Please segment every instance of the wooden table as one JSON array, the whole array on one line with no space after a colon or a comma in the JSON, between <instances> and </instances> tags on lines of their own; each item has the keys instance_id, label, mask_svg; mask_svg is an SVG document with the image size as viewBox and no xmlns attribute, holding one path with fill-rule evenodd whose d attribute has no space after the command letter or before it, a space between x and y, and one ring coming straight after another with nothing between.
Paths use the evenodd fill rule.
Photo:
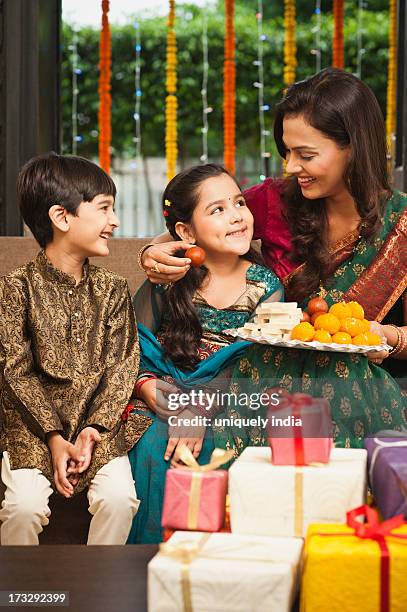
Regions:
<instances>
[{"instance_id":1,"label":"wooden table","mask_svg":"<svg viewBox=\"0 0 407 612\"><path fill-rule=\"evenodd\" d=\"M147 583L147 564L157 551L157 545L97 546L65 545L48 546L18 546L0 547L0 590L37 591L69 591L70 603L69 607L19 607L20 610L57 609L75 612L146 612L147 608L146 587Z\"/></svg>"}]
</instances>

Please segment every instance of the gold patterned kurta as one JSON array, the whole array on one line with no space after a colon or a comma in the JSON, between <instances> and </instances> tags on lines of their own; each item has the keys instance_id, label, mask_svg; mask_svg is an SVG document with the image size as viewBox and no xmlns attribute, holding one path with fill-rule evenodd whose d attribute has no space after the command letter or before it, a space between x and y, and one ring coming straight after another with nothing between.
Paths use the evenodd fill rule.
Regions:
<instances>
[{"instance_id":1,"label":"gold patterned kurta","mask_svg":"<svg viewBox=\"0 0 407 612\"><path fill-rule=\"evenodd\" d=\"M94 448L91 464L75 488L75 494L86 487L99 469L112 459L125 454L138 440L152 422L147 418L132 413L125 422L121 416L131 396L139 365L139 350L135 318L126 280L104 269L85 263L83 280L77 285L74 278L54 268L42 250L33 261L0 279L0 447L9 453L11 468L39 468L54 486L51 455L45 441L47 432L58 430L66 440L74 443L78 433L87 425L97 425L103 439Z\"/></svg>"}]
</instances>

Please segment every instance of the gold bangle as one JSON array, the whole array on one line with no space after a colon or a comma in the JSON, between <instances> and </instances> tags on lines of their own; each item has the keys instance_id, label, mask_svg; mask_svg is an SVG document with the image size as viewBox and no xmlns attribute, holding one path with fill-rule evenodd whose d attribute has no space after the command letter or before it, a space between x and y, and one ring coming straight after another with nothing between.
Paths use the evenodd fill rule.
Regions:
<instances>
[{"instance_id":1,"label":"gold bangle","mask_svg":"<svg viewBox=\"0 0 407 612\"><path fill-rule=\"evenodd\" d=\"M388 324L388 326L394 328L396 332L397 336L397 341L396 343L389 352L389 355L393 355L398 353L403 340L403 336L400 329L395 325L393 324Z\"/></svg>"},{"instance_id":2,"label":"gold bangle","mask_svg":"<svg viewBox=\"0 0 407 612\"><path fill-rule=\"evenodd\" d=\"M394 356L398 354L403 352L406 349L407 345L407 334L405 334L404 330L400 329L399 328L400 336L400 340L397 346L393 352L392 355Z\"/></svg>"},{"instance_id":3,"label":"gold bangle","mask_svg":"<svg viewBox=\"0 0 407 612\"><path fill-rule=\"evenodd\" d=\"M151 243L144 246L138 251L137 258L137 262L140 269L144 271L144 268L142 264L142 257L144 253L149 247L153 246L155 246Z\"/></svg>"}]
</instances>

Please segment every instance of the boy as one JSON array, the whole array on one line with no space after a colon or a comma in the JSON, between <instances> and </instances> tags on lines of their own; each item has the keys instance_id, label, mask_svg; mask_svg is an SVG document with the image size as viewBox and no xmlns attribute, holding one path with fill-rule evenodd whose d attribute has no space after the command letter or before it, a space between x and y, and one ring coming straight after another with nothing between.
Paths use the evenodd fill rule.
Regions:
<instances>
[{"instance_id":1,"label":"boy","mask_svg":"<svg viewBox=\"0 0 407 612\"><path fill-rule=\"evenodd\" d=\"M122 416L130 398L137 373L139 358L136 324L126 281L111 272L88 264L88 257L109 255L108 242L119 222L114 211L115 185L109 176L95 164L83 158L50 153L30 160L23 168L18 178L18 195L23 218L42 248L36 259L0 280L0 447L3 451L1 477L7 488L0 513L1 545L38 544L38 535L49 521L48 500L53 488L68 498L88 486L89 511L93 516L89 529L88 544L125 544L138 504L127 453L149 426L150 419L133 414Z\"/></svg>"}]
</instances>

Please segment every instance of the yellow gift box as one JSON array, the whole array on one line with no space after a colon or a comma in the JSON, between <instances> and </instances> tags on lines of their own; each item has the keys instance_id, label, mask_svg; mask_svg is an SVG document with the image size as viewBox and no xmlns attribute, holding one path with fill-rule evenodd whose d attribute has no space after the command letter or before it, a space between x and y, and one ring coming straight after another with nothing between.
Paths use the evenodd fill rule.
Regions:
<instances>
[{"instance_id":1,"label":"yellow gift box","mask_svg":"<svg viewBox=\"0 0 407 612\"><path fill-rule=\"evenodd\" d=\"M401 516L378 524L376 511L366 506L354 510L354 516L367 516L369 522L365 524L347 521L348 525L330 524L314 524L309 526L304 549L300 612L390 612L405 612L407 608L407 524L397 527L404 522Z\"/></svg>"}]
</instances>

